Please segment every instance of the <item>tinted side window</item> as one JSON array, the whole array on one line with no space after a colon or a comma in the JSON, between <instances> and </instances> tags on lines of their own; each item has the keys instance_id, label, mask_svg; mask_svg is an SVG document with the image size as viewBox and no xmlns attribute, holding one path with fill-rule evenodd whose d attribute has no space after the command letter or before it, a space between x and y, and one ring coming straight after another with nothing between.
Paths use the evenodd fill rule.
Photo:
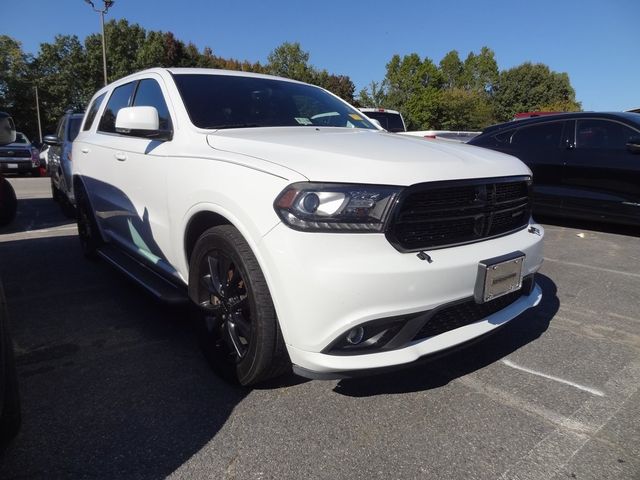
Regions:
<instances>
[{"instance_id":1,"label":"tinted side window","mask_svg":"<svg viewBox=\"0 0 640 480\"><path fill-rule=\"evenodd\" d=\"M71 142L76 138L79 132L80 126L82 119L83 118L75 117L70 117L69 121L68 132L68 136L67 141Z\"/></svg>"},{"instance_id":2,"label":"tinted side window","mask_svg":"<svg viewBox=\"0 0 640 480\"><path fill-rule=\"evenodd\" d=\"M576 148L604 149L617 149L621 150L626 148L626 144L629 138L635 136L639 136L638 132L620 123L604 120L595 120L590 119L586 120L579 120L577 124L576 139Z\"/></svg>"},{"instance_id":3,"label":"tinted side window","mask_svg":"<svg viewBox=\"0 0 640 480\"><path fill-rule=\"evenodd\" d=\"M89 130L92 126L93 122L102 103L106 95L106 93L96 98L89 108L84 122L83 131Z\"/></svg>"},{"instance_id":4,"label":"tinted side window","mask_svg":"<svg viewBox=\"0 0 640 480\"><path fill-rule=\"evenodd\" d=\"M136 82L132 82L115 88L107 104L99 123L98 130L104 132L115 133L115 122L117 114L120 109L128 106Z\"/></svg>"},{"instance_id":5,"label":"tinted side window","mask_svg":"<svg viewBox=\"0 0 640 480\"><path fill-rule=\"evenodd\" d=\"M470 144L486 147L504 147L509 145L513 134L515 130L509 130L498 133L494 135L484 135L477 137L473 138L470 142Z\"/></svg>"},{"instance_id":6,"label":"tinted side window","mask_svg":"<svg viewBox=\"0 0 640 480\"><path fill-rule=\"evenodd\" d=\"M526 127L517 130L511 139L511 144L515 146L521 147L546 148L559 146L562 133L563 122L552 122L543 124Z\"/></svg>"},{"instance_id":7,"label":"tinted side window","mask_svg":"<svg viewBox=\"0 0 640 480\"><path fill-rule=\"evenodd\" d=\"M139 82L139 83L132 106L150 106L155 107L158 112L159 118L159 130L171 130L172 126L169 112L160 87L158 83L152 79L146 79Z\"/></svg>"}]
</instances>

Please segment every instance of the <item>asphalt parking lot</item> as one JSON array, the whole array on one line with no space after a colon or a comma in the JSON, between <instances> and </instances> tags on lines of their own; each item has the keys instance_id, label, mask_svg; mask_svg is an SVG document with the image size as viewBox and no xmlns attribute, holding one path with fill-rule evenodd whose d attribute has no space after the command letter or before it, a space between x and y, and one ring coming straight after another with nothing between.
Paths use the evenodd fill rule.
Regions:
<instances>
[{"instance_id":1,"label":"asphalt parking lot","mask_svg":"<svg viewBox=\"0 0 640 480\"><path fill-rule=\"evenodd\" d=\"M571 227L546 224L545 262L539 277L545 294L541 306L531 310L488 339L440 360L383 376L346 381L307 381L292 375L266 388L250 390L229 386L211 373L200 353L186 312L159 304L104 263L85 261L77 243L75 226L50 199L48 178L11 178L20 200L17 221L0 231L0 273L5 287L18 364L23 405L23 430L0 460L0 479L81 478L360 479L640 479L640 230L575 224Z\"/></svg>"}]
</instances>

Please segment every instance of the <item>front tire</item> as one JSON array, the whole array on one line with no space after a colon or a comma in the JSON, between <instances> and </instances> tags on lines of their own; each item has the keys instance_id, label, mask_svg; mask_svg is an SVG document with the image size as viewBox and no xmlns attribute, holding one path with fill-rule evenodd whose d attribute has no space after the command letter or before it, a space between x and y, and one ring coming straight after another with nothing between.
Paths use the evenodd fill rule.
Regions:
<instances>
[{"instance_id":1,"label":"front tire","mask_svg":"<svg viewBox=\"0 0 640 480\"><path fill-rule=\"evenodd\" d=\"M246 386L254 385L283 374L291 368L271 297L264 276L254 255L246 241L234 226L222 225L206 230L198 239L190 259L189 295L193 302L200 342L205 356L214 370L226 380Z\"/></svg>"}]
</instances>

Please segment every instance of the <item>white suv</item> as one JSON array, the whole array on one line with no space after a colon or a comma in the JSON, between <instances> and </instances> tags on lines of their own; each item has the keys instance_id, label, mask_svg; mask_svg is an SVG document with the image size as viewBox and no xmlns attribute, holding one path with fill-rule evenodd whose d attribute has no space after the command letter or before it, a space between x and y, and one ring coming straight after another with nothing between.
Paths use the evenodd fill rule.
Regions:
<instances>
[{"instance_id":1,"label":"white suv","mask_svg":"<svg viewBox=\"0 0 640 480\"><path fill-rule=\"evenodd\" d=\"M82 128L73 145L74 185L78 207L79 236L86 254L102 256L158 296L170 302L188 297L194 306L206 355L221 374L249 386L291 369L309 378L341 378L402 365L460 344L496 329L540 301L542 292L533 279L542 261L542 229L530 217L530 170L514 157L466 145L437 144L383 132L353 107L321 88L285 79L241 72L174 68L148 70L126 77L98 91L88 107Z\"/></svg>"}]
</instances>

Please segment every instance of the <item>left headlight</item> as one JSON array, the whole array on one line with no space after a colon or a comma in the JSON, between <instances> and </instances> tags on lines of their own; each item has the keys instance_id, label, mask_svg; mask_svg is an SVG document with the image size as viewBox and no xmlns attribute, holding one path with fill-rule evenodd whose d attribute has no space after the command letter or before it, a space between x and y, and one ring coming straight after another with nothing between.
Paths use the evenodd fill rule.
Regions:
<instances>
[{"instance_id":1,"label":"left headlight","mask_svg":"<svg viewBox=\"0 0 640 480\"><path fill-rule=\"evenodd\" d=\"M328 232L382 232L387 218L401 191L400 187L300 182L289 186L278 196L274 203L275 210L285 224L296 230Z\"/></svg>"}]
</instances>

